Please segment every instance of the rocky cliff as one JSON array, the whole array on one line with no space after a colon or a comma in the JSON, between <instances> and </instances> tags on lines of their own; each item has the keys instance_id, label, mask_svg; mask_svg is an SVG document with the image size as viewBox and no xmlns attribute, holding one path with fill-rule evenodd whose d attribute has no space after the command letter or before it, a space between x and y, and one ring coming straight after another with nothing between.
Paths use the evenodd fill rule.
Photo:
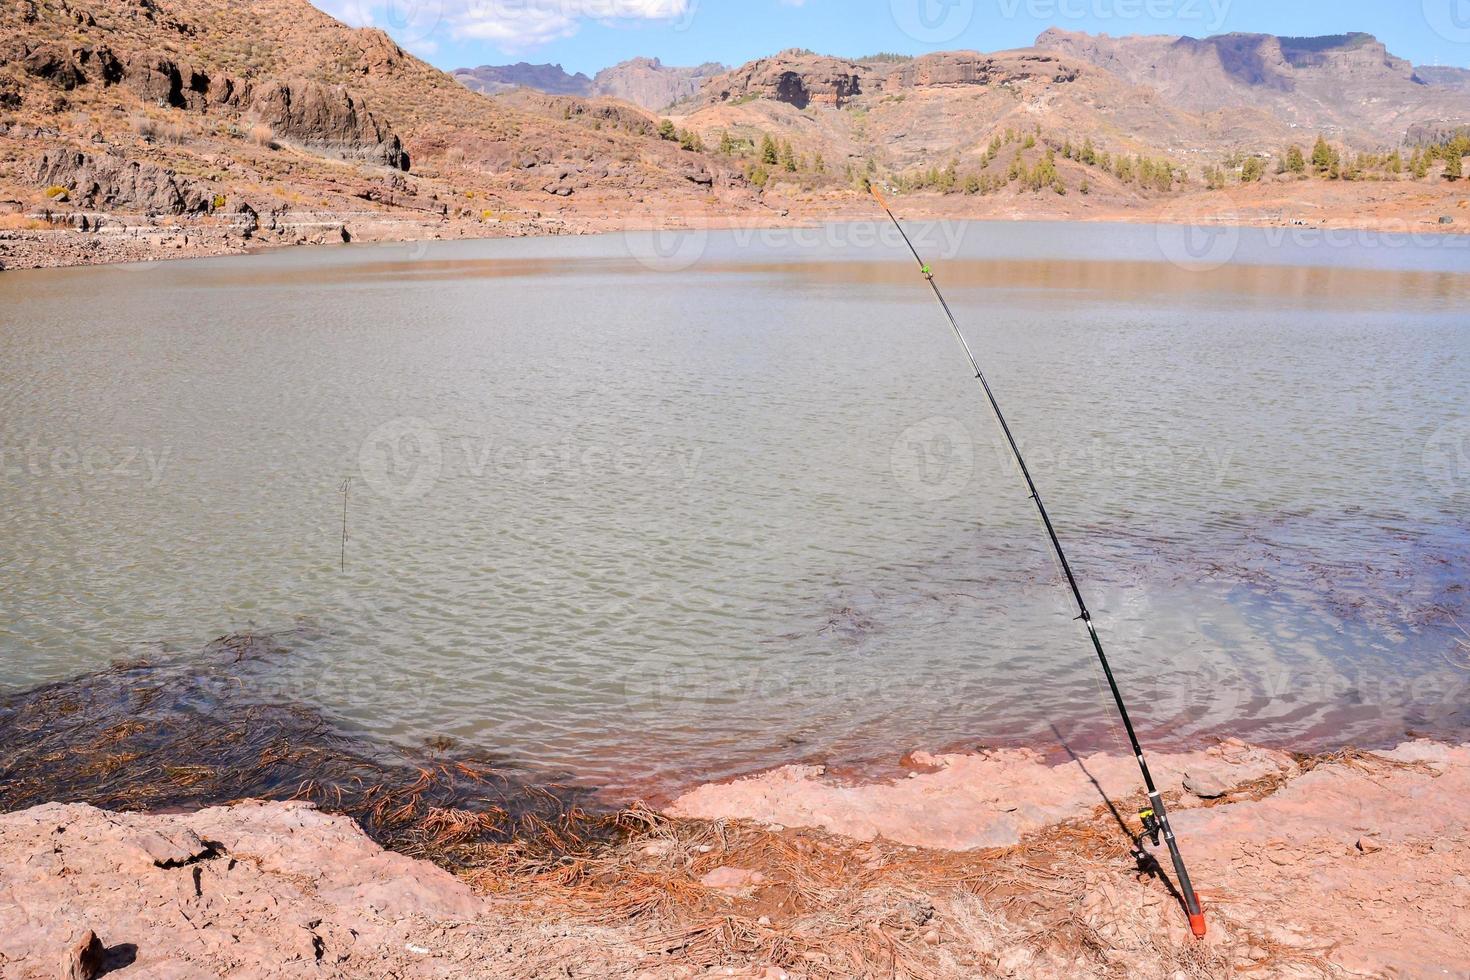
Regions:
<instances>
[{"instance_id":1,"label":"rocky cliff","mask_svg":"<svg viewBox=\"0 0 1470 980\"><path fill-rule=\"evenodd\" d=\"M594 95L623 100L656 112L697 95L705 82L727 70L725 66L712 62L693 67L666 66L657 58L635 58L598 72L592 81L592 91Z\"/></svg>"},{"instance_id":2,"label":"rocky cliff","mask_svg":"<svg viewBox=\"0 0 1470 980\"><path fill-rule=\"evenodd\" d=\"M863 81L874 77L874 69L860 63L799 50L788 50L772 57L756 60L709 80L703 88L702 97L704 102L725 102L759 98L769 99L803 109L813 104L840 108L864 92Z\"/></svg>"},{"instance_id":3,"label":"rocky cliff","mask_svg":"<svg viewBox=\"0 0 1470 980\"><path fill-rule=\"evenodd\" d=\"M1028 79L1040 79L1060 83L1075 81L1079 73L1078 66L1051 53L1029 52L1001 55L987 55L976 52L936 52L887 69L883 74L882 86L885 91L897 92L907 89L957 85L985 86Z\"/></svg>"},{"instance_id":4,"label":"rocky cliff","mask_svg":"<svg viewBox=\"0 0 1470 980\"><path fill-rule=\"evenodd\" d=\"M59 91L73 92L83 87L126 87L147 103L188 113L245 116L269 126L274 136L340 158L359 159L402 170L410 168L399 137L348 89L307 79L280 80L257 83L200 68L160 51L115 52L111 47L13 39L0 47L0 71L11 66ZM27 101L16 85L13 106L18 108Z\"/></svg>"},{"instance_id":5,"label":"rocky cliff","mask_svg":"<svg viewBox=\"0 0 1470 980\"><path fill-rule=\"evenodd\" d=\"M1470 120L1470 103L1452 84L1429 85L1409 62L1390 53L1379 39L1362 33L1316 37L1280 37L1262 34L1229 34L1201 39L1184 36L1146 36L1112 37L1051 29L1038 36L1036 48L1067 54L1100 67L1131 83L1149 86L1172 105L1193 113L1244 110L1269 113L1297 129L1326 132L1368 148L1400 144L1411 126Z\"/></svg>"}]
</instances>

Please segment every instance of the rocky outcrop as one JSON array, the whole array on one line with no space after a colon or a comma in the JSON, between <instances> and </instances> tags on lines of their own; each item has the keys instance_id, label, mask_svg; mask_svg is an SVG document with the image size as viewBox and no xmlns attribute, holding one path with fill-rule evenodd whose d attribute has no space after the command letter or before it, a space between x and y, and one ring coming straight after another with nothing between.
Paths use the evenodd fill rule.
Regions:
<instances>
[{"instance_id":1,"label":"rocky outcrop","mask_svg":"<svg viewBox=\"0 0 1470 980\"><path fill-rule=\"evenodd\" d=\"M1062 83L1074 81L1080 72L1077 66L1053 54L1034 52L991 55L962 51L931 54L906 62L891 70L883 81L884 91L952 85L990 85L1030 78L1040 78Z\"/></svg>"},{"instance_id":2,"label":"rocky outcrop","mask_svg":"<svg viewBox=\"0 0 1470 980\"><path fill-rule=\"evenodd\" d=\"M319 152L351 159L360 159L407 171L410 161L398 138L347 89L308 80L294 80L289 82L271 82L256 90L250 99L251 111L272 129L276 136Z\"/></svg>"},{"instance_id":3,"label":"rocky outcrop","mask_svg":"<svg viewBox=\"0 0 1470 980\"><path fill-rule=\"evenodd\" d=\"M855 62L793 50L769 58L759 59L709 81L704 88L704 98L712 103L751 98L767 98L803 109L813 104L839 108L863 93L865 80L873 78L873 69Z\"/></svg>"},{"instance_id":4,"label":"rocky outcrop","mask_svg":"<svg viewBox=\"0 0 1470 980\"><path fill-rule=\"evenodd\" d=\"M596 95L623 100L653 111L658 111L676 103L696 96L707 80L727 71L726 66L713 62L694 67L665 66L658 58L634 58L598 72L592 80L592 90Z\"/></svg>"},{"instance_id":5,"label":"rocky outcrop","mask_svg":"<svg viewBox=\"0 0 1470 980\"><path fill-rule=\"evenodd\" d=\"M27 74L67 91L89 84L124 86L146 102L187 112L249 112L271 128L276 136L313 151L348 159L358 159L402 170L409 170L409 159L398 136L356 96L345 88L310 80L250 82L221 73L211 73L156 51L134 52L120 57L108 48L13 41L0 46L0 66L16 65ZM18 85L0 85L5 102L18 105L22 96ZM380 70L394 56L380 44L373 47Z\"/></svg>"},{"instance_id":6,"label":"rocky outcrop","mask_svg":"<svg viewBox=\"0 0 1470 980\"><path fill-rule=\"evenodd\" d=\"M120 80L142 98L167 107L203 112L218 106L238 106L245 95L247 86L229 76L209 74L156 53L142 53L130 56L122 66Z\"/></svg>"},{"instance_id":7,"label":"rocky outcrop","mask_svg":"<svg viewBox=\"0 0 1470 980\"><path fill-rule=\"evenodd\" d=\"M86 83L92 74L104 80L116 80L120 73L120 66L110 50L103 48L95 50L84 46L67 46L54 42L30 43L18 39L0 43L0 65L13 64L26 74L49 83L57 88L68 91Z\"/></svg>"},{"instance_id":8,"label":"rocky outcrop","mask_svg":"<svg viewBox=\"0 0 1470 980\"><path fill-rule=\"evenodd\" d=\"M206 214L214 209L215 194L212 187L177 176L175 171L144 163L103 155L90 155L76 150L58 149L44 153L35 166L32 177L36 186L64 188L70 202L86 208L119 208L143 211L150 214Z\"/></svg>"}]
</instances>

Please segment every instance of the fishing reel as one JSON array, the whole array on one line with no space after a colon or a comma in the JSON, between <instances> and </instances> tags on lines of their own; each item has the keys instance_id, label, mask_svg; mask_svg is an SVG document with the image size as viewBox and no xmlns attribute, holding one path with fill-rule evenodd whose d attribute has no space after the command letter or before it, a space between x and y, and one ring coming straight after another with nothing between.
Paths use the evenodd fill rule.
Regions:
<instances>
[{"instance_id":1,"label":"fishing reel","mask_svg":"<svg viewBox=\"0 0 1470 980\"><path fill-rule=\"evenodd\" d=\"M1142 823L1142 832L1139 838L1148 837L1154 847L1159 847L1161 843L1162 825L1154 810L1146 809L1138 813Z\"/></svg>"}]
</instances>

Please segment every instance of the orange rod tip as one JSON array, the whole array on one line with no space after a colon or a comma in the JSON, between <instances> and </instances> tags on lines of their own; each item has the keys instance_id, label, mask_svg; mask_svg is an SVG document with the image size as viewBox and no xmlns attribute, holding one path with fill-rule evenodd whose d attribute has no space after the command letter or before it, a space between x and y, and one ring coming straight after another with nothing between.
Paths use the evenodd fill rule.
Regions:
<instances>
[{"instance_id":1,"label":"orange rod tip","mask_svg":"<svg viewBox=\"0 0 1470 980\"><path fill-rule=\"evenodd\" d=\"M877 184L870 183L870 190L873 196L884 209L888 209L888 204L878 188Z\"/></svg>"},{"instance_id":2,"label":"orange rod tip","mask_svg":"<svg viewBox=\"0 0 1470 980\"><path fill-rule=\"evenodd\" d=\"M1196 939L1202 939L1206 936L1207 928L1204 916L1202 912L1198 914L1193 914L1188 916L1191 930Z\"/></svg>"}]
</instances>

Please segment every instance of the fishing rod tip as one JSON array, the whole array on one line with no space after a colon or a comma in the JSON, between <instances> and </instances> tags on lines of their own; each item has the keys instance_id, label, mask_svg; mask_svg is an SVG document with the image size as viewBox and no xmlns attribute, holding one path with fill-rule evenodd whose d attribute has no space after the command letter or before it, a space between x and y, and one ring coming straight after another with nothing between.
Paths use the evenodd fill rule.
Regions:
<instances>
[{"instance_id":1,"label":"fishing rod tip","mask_svg":"<svg viewBox=\"0 0 1470 980\"><path fill-rule=\"evenodd\" d=\"M1196 939L1202 939L1206 936L1207 928L1204 914L1201 910L1201 913L1191 914L1188 916L1190 927L1193 934Z\"/></svg>"}]
</instances>

